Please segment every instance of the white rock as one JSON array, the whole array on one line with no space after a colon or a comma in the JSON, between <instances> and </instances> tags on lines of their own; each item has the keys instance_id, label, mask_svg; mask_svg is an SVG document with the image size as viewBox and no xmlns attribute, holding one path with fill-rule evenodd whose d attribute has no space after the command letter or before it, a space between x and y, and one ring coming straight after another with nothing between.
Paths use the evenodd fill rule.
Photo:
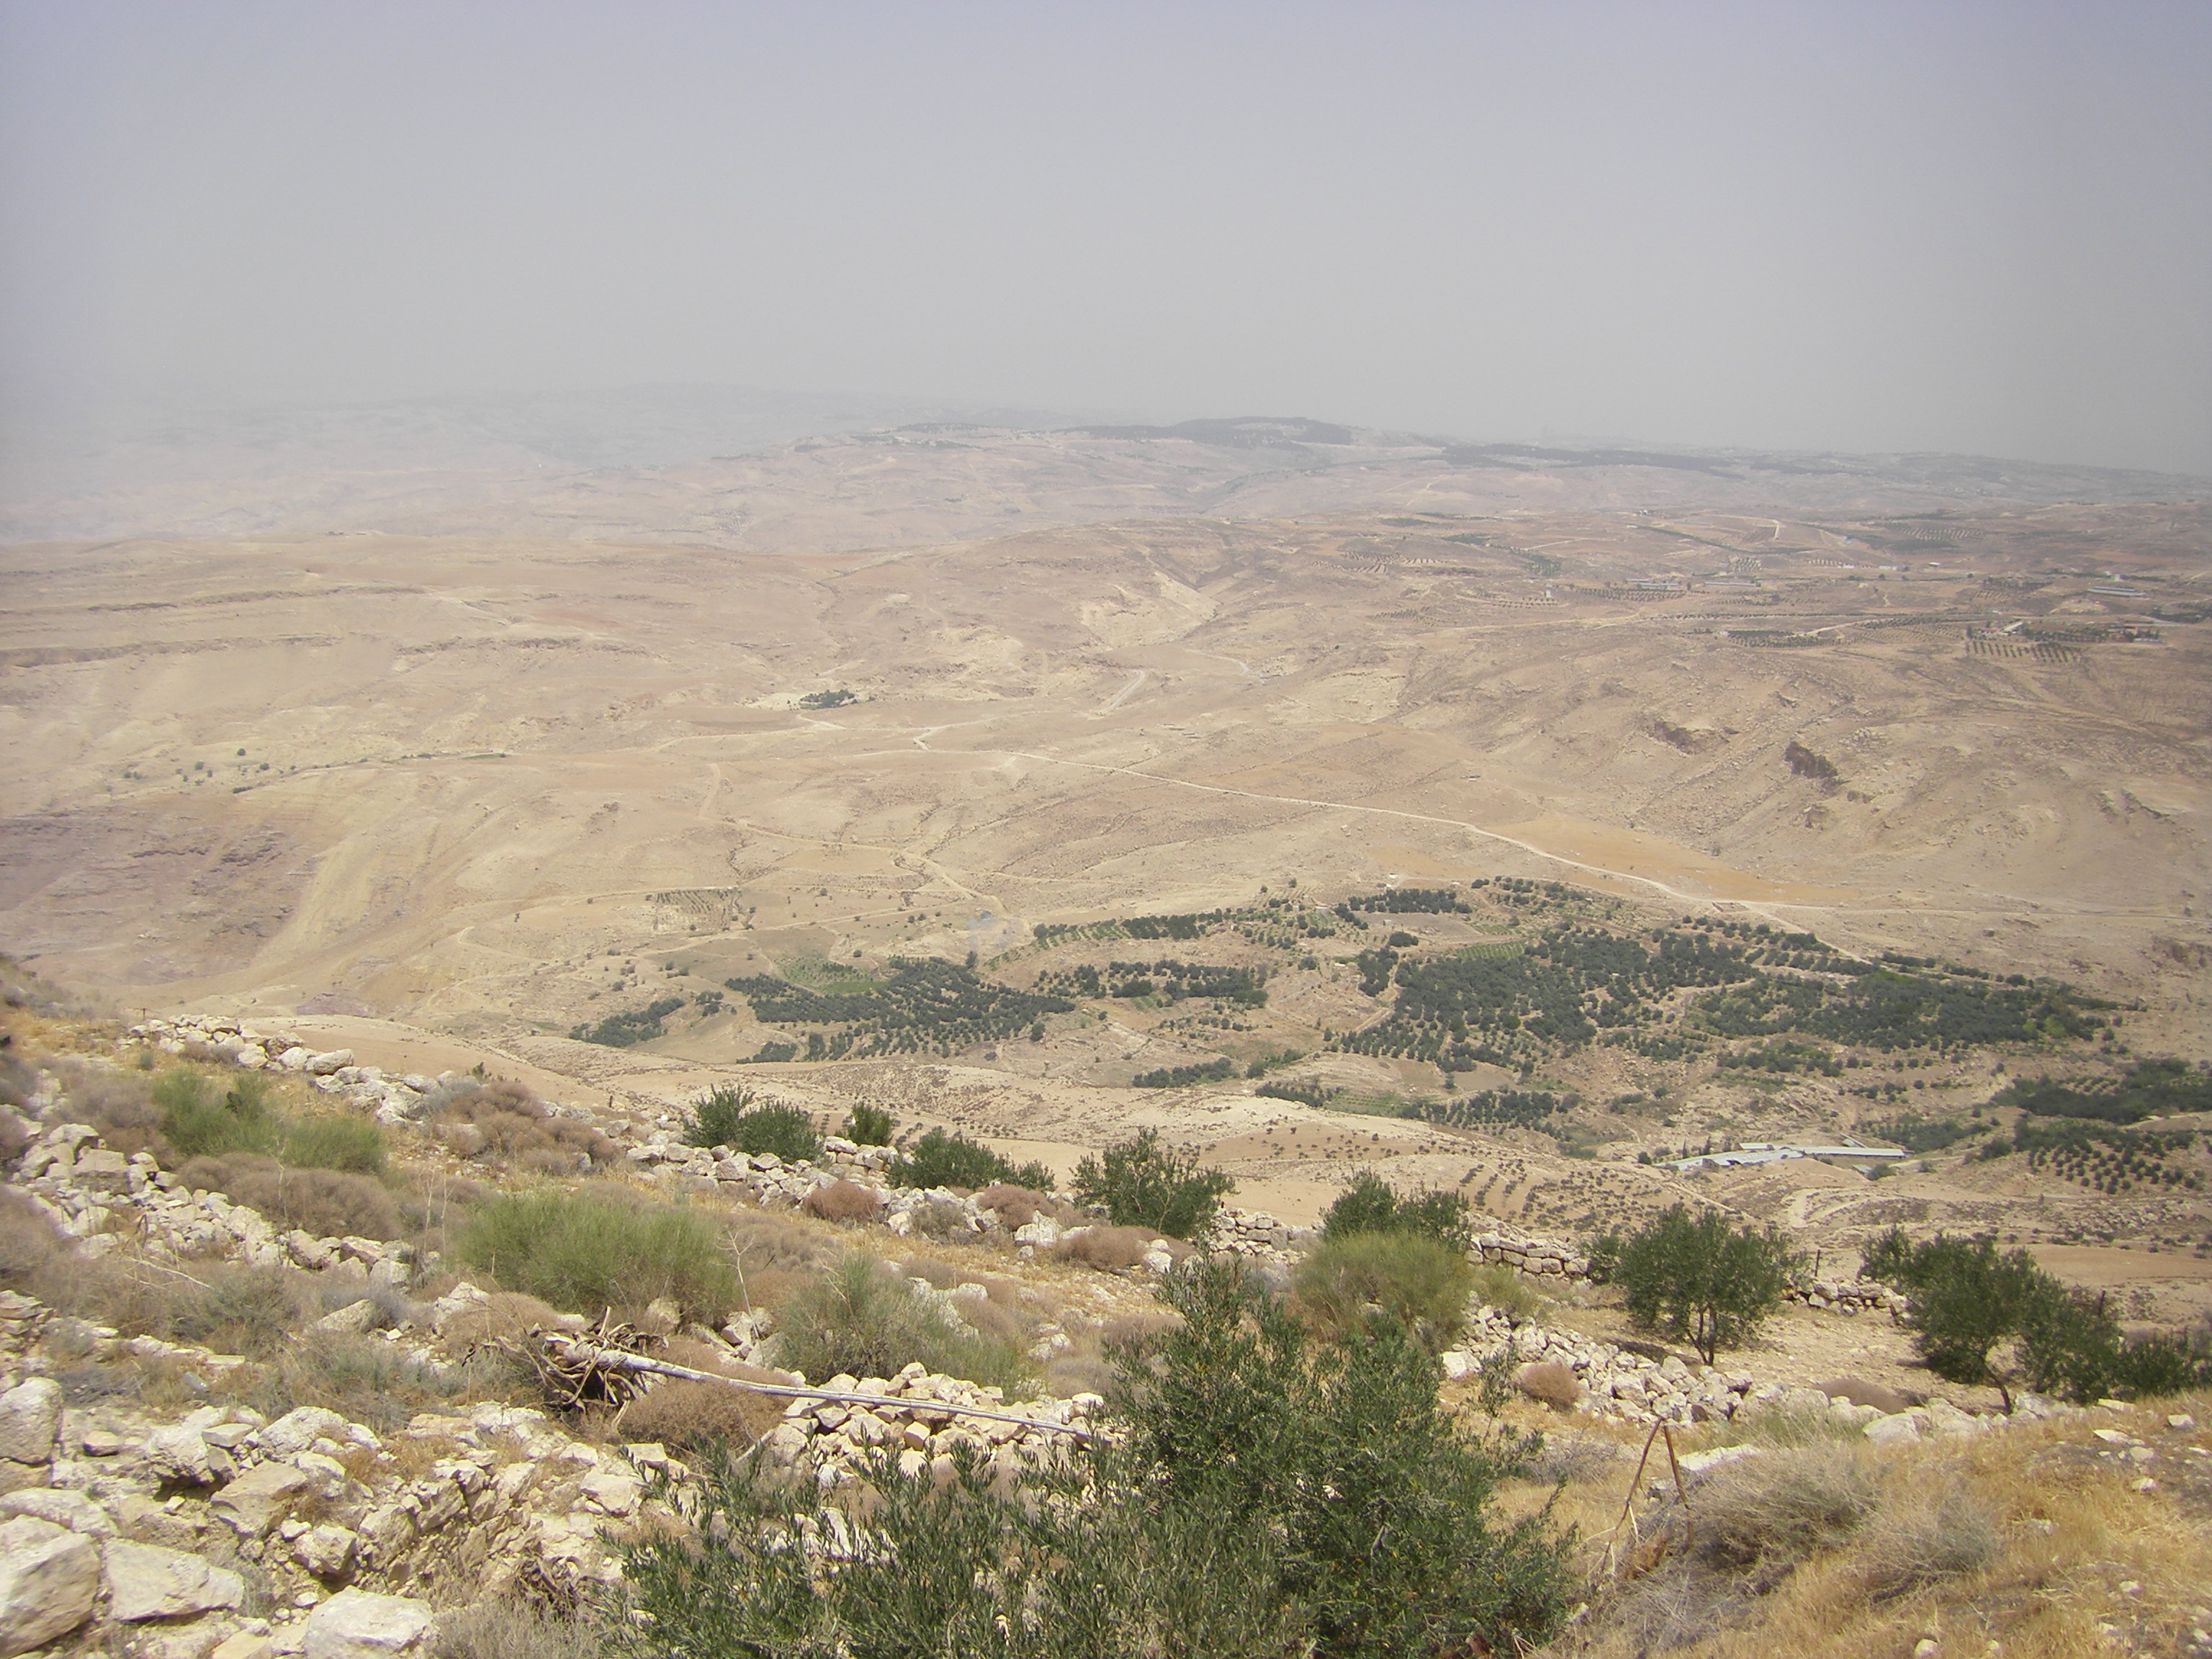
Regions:
<instances>
[{"instance_id":1,"label":"white rock","mask_svg":"<svg viewBox=\"0 0 2212 1659\"><path fill-rule=\"evenodd\" d=\"M301 1499L309 1489L307 1477L289 1463L271 1460L256 1465L215 1494L210 1504L210 1510L244 1536L258 1538L285 1516L292 1505Z\"/></svg>"},{"instance_id":2,"label":"white rock","mask_svg":"<svg viewBox=\"0 0 2212 1659\"><path fill-rule=\"evenodd\" d=\"M390 1655L422 1655L429 1649L434 1615L428 1603L410 1598L371 1594L348 1588L316 1607L306 1620L304 1652L307 1659L386 1659Z\"/></svg>"},{"instance_id":3,"label":"white rock","mask_svg":"<svg viewBox=\"0 0 2212 1659\"><path fill-rule=\"evenodd\" d=\"M322 1407L300 1407L258 1431L252 1438L267 1455L276 1457L291 1456L311 1449L318 1439L330 1438L343 1442L350 1439L353 1425L339 1413Z\"/></svg>"},{"instance_id":4,"label":"white rock","mask_svg":"<svg viewBox=\"0 0 2212 1659\"><path fill-rule=\"evenodd\" d=\"M302 1069L312 1056L309 1051L303 1047L295 1044L284 1049L277 1057L278 1063L286 1069L297 1071Z\"/></svg>"},{"instance_id":5,"label":"white rock","mask_svg":"<svg viewBox=\"0 0 2212 1659\"><path fill-rule=\"evenodd\" d=\"M362 1297L322 1316L313 1322L312 1330L331 1334L351 1335L363 1334L376 1328L384 1322L384 1311L373 1298Z\"/></svg>"},{"instance_id":6,"label":"white rock","mask_svg":"<svg viewBox=\"0 0 2212 1659\"><path fill-rule=\"evenodd\" d=\"M1028 1244L1039 1249L1051 1248L1062 1241L1063 1231L1059 1223L1048 1216L1040 1214L1014 1231L1013 1237L1017 1243Z\"/></svg>"},{"instance_id":7,"label":"white rock","mask_svg":"<svg viewBox=\"0 0 2212 1659\"><path fill-rule=\"evenodd\" d=\"M110 1597L110 1617L123 1622L182 1616L221 1608L236 1608L244 1593L243 1580L238 1573L211 1567L199 1557L179 1551L118 1540L106 1545L105 1567Z\"/></svg>"},{"instance_id":8,"label":"white rock","mask_svg":"<svg viewBox=\"0 0 2212 1659\"><path fill-rule=\"evenodd\" d=\"M1885 1444L1918 1440L1922 1437L1919 1419L1909 1412L1879 1417L1866 1425L1863 1433L1872 1443Z\"/></svg>"},{"instance_id":9,"label":"white rock","mask_svg":"<svg viewBox=\"0 0 2212 1659\"><path fill-rule=\"evenodd\" d=\"M1449 1381L1458 1381L1474 1374L1480 1369L1475 1355L1464 1350L1452 1349L1443 1352L1439 1358L1444 1377Z\"/></svg>"},{"instance_id":10,"label":"white rock","mask_svg":"<svg viewBox=\"0 0 2212 1659\"><path fill-rule=\"evenodd\" d=\"M100 1553L86 1536L34 1516L20 1516L0 1523L0 1659L7 1659L40 1646L80 1626L91 1613L100 1585Z\"/></svg>"},{"instance_id":11,"label":"white rock","mask_svg":"<svg viewBox=\"0 0 2212 1659\"><path fill-rule=\"evenodd\" d=\"M30 1488L0 1497L0 1517L27 1516L90 1536L106 1538L116 1536L115 1525L106 1511L82 1492L68 1489Z\"/></svg>"},{"instance_id":12,"label":"white rock","mask_svg":"<svg viewBox=\"0 0 2212 1659\"><path fill-rule=\"evenodd\" d=\"M149 1433L143 1449L147 1462L165 1475L190 1484L206 1485L216 1478L212 1460L217 1455L210 1448L198 1428L181 1424L158 1427Z\"/></svg>"},{"instance_id":13,"label":"white rock","mask_svg":"<svg viewBox=\"0 0 2212 1659\"><path fill-rule=\"evenodd\" d=\"M310 1528L295 1544L294 1557L304 1569L318 1578L334 1578L342 1576L352 1565L359 1540L356 1534L341 1526L326 1523Z\"/></svg>"},{"instance_id":14,"label":"white rock","mask_svg":"<svg viewBox=\"0 0 2212 1659\"><path fill-rule=\"evenodd\" d=\"M33 1378L0 1394L0 1458L21 1463L40 1463L51 1461L60 1426L63 1397L59 1386L50 1378Z\"/></svg>"},{"instance_id":15,"label":"white rock","mask_svg":"<svg viewBox=\"0 0 2212 1659\"><path fill-rule=\"evenodd\" d=\"M302 1069L312 1075L326 1076L355 1064L352 1050L343 1048L313 1054L304 1062Z\"/></svg>"},{"instance_id":16,"label":"white rock","mask_svg":"<svg viewBox=\"0 0 2212 1659\"><path fill-rule=\"evenodd\" d=\"M1682 1455L1677 1461L1680 1468L1688 1473L1701 1473L1708 1469L1760 1455L1759 1448L1747 1443L1715 1448Z\"/></svg>"}]
</instances>

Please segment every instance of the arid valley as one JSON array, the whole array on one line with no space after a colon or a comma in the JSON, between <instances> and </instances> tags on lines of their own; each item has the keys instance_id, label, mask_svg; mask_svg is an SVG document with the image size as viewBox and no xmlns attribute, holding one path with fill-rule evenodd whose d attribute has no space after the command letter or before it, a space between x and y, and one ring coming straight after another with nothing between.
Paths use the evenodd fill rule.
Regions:
<instances>
[{"instance_id":1,"label":"arid valley","mask_svg":"<svg viewBox=\"0 0 2212 1659\"><path fill-rule=\"evenodd\" d=\"M717 465L577 472L488 515L484 471L413 474L374 507L269 479L226 480L195 508L260 523L251 534L130 534L134 500L109 504L109 537L9 548L2 919L21 960L118 1009L289 1016L370 1054L524 1066L564 1091L672 1104L810 1026L767 1024L724 981L769 974L873 980L912 957L963 962L1024 991L1043 973L1139 954L1110 939L1048 947L1038 928L1176 913L1327 915L1347 896L1514 878L1566 889L1555 910L1619 929L1766 924L1864 957L1888 951L2073 985L2128 1009L2124 1053L2204 1059L2211 509L2148 478L1936 461L1473 450L1297 422L1224 422L1137 433L908 428L810 441ZM1030 1033L891 1058L747 1066L743 1076L820 1109L873 1094L1066 1158L1133 1122L1194 1138L1264 1206L1308 1218L1347 1158L1386 1151L1425 1179L1472 1180L1508 1216L1587 1222L1593 1185L1658 1186L1624 1160L1723 1134L1752 1140L1889 1115L1840 1078L1717 1071L1718 1047L1668 1060L1590 1044L1526 1055L1533 1081L1581 1099L1571 1135L1450 1132L1374 1112L1374 1102L1443 1095L1436 1064L1333 1042L1382 1019L1389 997L1362 993L1352 928L1289 949L1224 921L1183 956L1269 971L1264 1008L1090 996ZM1938 1160L1875 1188L1818 1163L1702 1179L1849 1240L1891 1212L2027 1215L2022 1231L2183 1247L2141 1267L2179 1297L2212 1213L2200 1200L2120 1201ZM1359 1099L1367 1114L1313 1113L1235 1085L1132 1091L1136 1073L1290 1052L1292 1075ZM2081 1043L2032 1062L2005 1050L1949 1050L1905 1103L1947 1110L1985 1102L2008 1066L2112 1071L2115 1056ZM1415 928L1425 953L1533 936L1547 915L1487 902ZM684 1003L634 1047L584 1043L569 1034L673 994Z\"/></svg>"}]
</instances>

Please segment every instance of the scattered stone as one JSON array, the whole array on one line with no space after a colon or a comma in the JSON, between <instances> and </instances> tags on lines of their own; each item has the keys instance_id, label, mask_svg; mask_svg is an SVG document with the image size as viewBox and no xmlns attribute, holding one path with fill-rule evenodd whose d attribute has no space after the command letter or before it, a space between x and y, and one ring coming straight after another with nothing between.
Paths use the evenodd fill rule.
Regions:
<instances>
[{"instance_id":1,"label":"scattered stone","mask_svg":"<svg viewBox=\"0 0 2212 1659\"><path fill-rule=\"evenodd\" d=\"M1863 1434L1869 1442L1877 1444L1888 1444L1919 1440L1922 1437L1919 1419L1909 1412L1876 1418L1864 1426Z\"/></svg>"},{"instance_id":2,"label":"scattered stone","mask_svg":"<svg viewBox=\"0 0 2212 1659\"><path fill-rule=\"evenodd\" d=\"M31 1516L19 1516L0 1523L0 1659L10 1659L76 1629L90 1616L100 1588L100 1553L85 1535Z\"/></svg>"},{"instance_id":3,"label":"scattered stone","mask_svg":"<svg viewBox=\"0 0 2212 1659\"><path fill-rule=\"evenodd\" d=\"M310 1490L307 1478L296 1466L273 1460L259 1463L216 1492L209 1505L212 1513L227 1522L244 1538L260 1538L286 1518L293 1506Z\"/></svg>"},{"instance_id":4,"label":"scattered stone","mask_svg":"<svg viewBox=\"0 0 2212 1659\"><path fill-rule=\"evenodd\" d=\"M58 1434L63 1407L62 1389L50 1378L36 1377L0 1394L0 1458L27 1465L51 1462Z\"/></svg>"},{"instance_id":5,"label":"scattered stone","mask_svg":"<svg viewBox=\"0 0 2212 1659\"><path fill-rule=\"evenodd\" d=\"M307 1659L386 1659L389 1655L422 1655L429 1650L434 1613L429 1603L410 1598L372 1594L349 1588L315 1606L306 1620L304 1651Z\"/></svg>"},{"instance_id":6,"label":"scattered stone","mask_svg":"<svg viewBox=\"0 0 2212 1659\"><path fill-rule=\"evenodd\" d=\"M197 1556L179 1551L118 1540L107 1545L105 1553L106 1577L110 1596L109 1616L121 1622L178 1617L222 1608L235 1609L243 1596L243 1580L238 1573L214 1567Z\"/></svg>"},{"instance_id":7,"label":"scattered stone","mask_svg":"<svg viewBox=\"0 0 2212 1659\"><path fill-rule=\"evenodd\" d=\"M0 1516L27 1515L94 1538L113 1538L118 1530L107 1513L81 1492L62 1489L36 1488L19 1491L0 1498Z\"/></svg>"},{"instance_id":8,"label":"scattered stone","mask_svg":"<svg viewBox=\"0 0 2212 1659\"><path fill-rule=\"evenodd\" d=\"M380 1327L384 1322L384 1310L373 1298L362 1297L316 1320L311 1328L322 1333L343 1335L363 1334Z\"/></svg>"}]
</instances>

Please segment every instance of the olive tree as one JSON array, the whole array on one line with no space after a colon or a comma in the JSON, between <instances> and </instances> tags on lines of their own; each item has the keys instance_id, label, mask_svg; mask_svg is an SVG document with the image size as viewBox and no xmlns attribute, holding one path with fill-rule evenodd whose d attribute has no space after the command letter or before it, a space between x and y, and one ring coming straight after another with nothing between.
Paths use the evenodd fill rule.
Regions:
<instances>
[{"instance_id":1,"label":"olive tree","mask_svg":"<svg viewBox=\"0 0 2212 1659\"><path fill-rule=\"evenodd\" d=\"M1719 1347L1740 1345L1777 1307L1798 1261L1779 1232L1735 1226L1717 1210L1694 1215L1679 1204L1627 1239L1601 1240L1601 1250L1614 1261L1611 1275L1624 1291L1629 1311L1637 1322L1690 1341L1705 1363L1711 1364Z\"/></svg>"}]
</instances>

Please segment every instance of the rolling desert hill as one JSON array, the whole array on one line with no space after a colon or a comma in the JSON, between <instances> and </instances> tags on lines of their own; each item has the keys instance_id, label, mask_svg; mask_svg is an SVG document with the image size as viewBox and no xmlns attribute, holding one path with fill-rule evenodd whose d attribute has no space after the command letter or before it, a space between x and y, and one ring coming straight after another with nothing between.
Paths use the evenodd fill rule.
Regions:
<instances>
[{"instance_id":1,"label":"rolling desert hill","mask_svg":"<svg viewBox=\"0 0 2212 1659\"><path fill-rule=\"evenodd\" d=\"M537 452L319 481L196 464L155 486L15 506L18 530L77 514L96 538L14 542L0 659L0 938L15 955L118 1007L282 1013L356 1046L433 1042L641 1101L674 1103L791 1034L716 987L759 975L865 989L915 957L976 962L1018 988L1089 958L1039 949L1037 927L1494 880L1562 884L1589 924L1645 929L1720 920L2072 985L2125 1006L2134 1053L2205 1057L2212 506L2192 482L1942 458L1776 457L1458 445L1292 420L1042 430L957 425L827 434L721 460L540 469ZM1311 1110L1231 1086L1132 1090L1136 1073L1295 1050L1316 1085L1379 1103L1446 1086L1434 1064L1330 1045L1386 1012L1343 951L1251 947L1271 987L1264 1014L1089 1000L1036 1037L903 1059L769 1062L745 1073L821 1106L877 1097L1067 1159L1122 1125L1156 1121L1202 1144L1285 1212L1312 1212L1353 1162L1389 1156L1407 1178L1464 1183L1503 1212L1571 1231L1607 1213L1598 1188L1664 1198L1680 1176L1571 1158L1553 1138ZM1824 1077L1750 1092L1710 1065L1595 1048L1534 1078L1583 1097L1671 1102L1613 1124L1615 1158L1705 1133L1854 1122L1856 1096ZM1875 1224L1863 1177L1804 1164L1743 1205L1845 1235ZM1422 950L1475 951L1527 937L1516 914L1477 906L1468 920L1422 921ZM623 1048L574 1035L674 989L684 1007ZM1953 1056L1941 1085L1984 1097L2000 1083L1985 1054ZM2202 1224L2130 1211L2119 1232ZM1217 927L1208 962L1245 950Z\"/></svg>"}]
</instances>

